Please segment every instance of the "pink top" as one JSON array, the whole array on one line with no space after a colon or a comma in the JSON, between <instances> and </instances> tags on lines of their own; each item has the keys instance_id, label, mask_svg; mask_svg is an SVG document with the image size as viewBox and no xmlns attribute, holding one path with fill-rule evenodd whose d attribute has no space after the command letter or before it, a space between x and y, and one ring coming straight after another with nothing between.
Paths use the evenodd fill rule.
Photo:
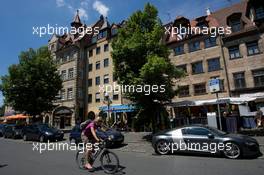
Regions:
<instances>
[{"instance_id":1,"label":"pink top","mask_svg":"<svg viewBox=\"0 0 264 175\"><path fill-rule=\"evenodd\" d=\"M91 130L91 128L97 129L96 128L96 126L94 122L92 120L92 122L88 124L84 130L84 134L88 137L93 137Z\"/></svg>"}]
</instances>

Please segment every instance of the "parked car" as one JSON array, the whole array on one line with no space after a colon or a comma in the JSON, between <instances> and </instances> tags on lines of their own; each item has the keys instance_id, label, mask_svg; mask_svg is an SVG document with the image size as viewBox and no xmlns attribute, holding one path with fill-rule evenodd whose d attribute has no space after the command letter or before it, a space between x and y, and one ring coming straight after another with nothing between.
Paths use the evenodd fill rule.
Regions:
<instances>
[{"instance_id":1,"label":"parked car","mask_svg":"<svg viewBox=\"0 0 264 175\"><path fill-rule=\"evenodd\" d=\"M60 130L53 127L51 127L46 124L31 124L33 125L28 125L23 128L22 131L23 140L25 141L30 140L37 140L41 142L50 141L58 141L63 140L64 135L63 131Z\"/></svg>"},{"instance_id":2,"label":"parked car","mask_svg":"<svg viewBox=\"0 0 264 175\"><path fill-rule=\"evenodd\" d=\"M98 128L96 131L97 136L103 139L110 138L111 138L111 140L108 144L107 146L117 146L123 143L124 139L124 135L120 132L115 130L115 129L108 128L106 129L102 129ZM70 142L76 143L77 144L81 142L81 132L80 125L77 125L71 130L69 138Z\"/></svg>"},{"instance_id":3,"label":"parked car","mask_svg":"<svg viewBox=\"0 0 264 175\"><path fill-rule=\"evenodd\" d=\"M0 137L3 137L3 135L5 124L0 124Z\"/></svg>"},{"instance_id":4,"label":"parked car","mask_svg":"<svg viewBox=\"0 0 264 175\"><path fill-rule=\"evenodd\" d=\"M236 134L229 134L212 127L201 125L192 125L161 132L153 135L152 141L152 145L156 153L163 155L164 154L182 152L204 154L221 154L228 158L234 159L242 157L251 156L256 156L261 155L259 147L259 143L255 139L248 136ZM185 149L180 149L185 146ZM176 145L178 147L176 150Z\"/></svg>"},{"instance_id":5,"label":"parked car","mask_svg":"<svg viewBox=\"0 0 264 175\"><path fill-rule=\"evenodd\" d=\"M22 125L6 125L4 131L4 138L14 138L12 139L22 138L22 130L24 126Z\"/></svg>"}]
</instances>

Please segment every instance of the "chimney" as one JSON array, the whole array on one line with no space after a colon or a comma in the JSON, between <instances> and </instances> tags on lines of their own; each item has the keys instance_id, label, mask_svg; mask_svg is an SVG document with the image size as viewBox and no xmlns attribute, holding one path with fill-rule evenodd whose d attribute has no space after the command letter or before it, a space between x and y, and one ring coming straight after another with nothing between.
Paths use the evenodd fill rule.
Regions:
<instances>
[{"instance_id":1,"label":"chimney","mask_svg":"<svg viewBox=\"0 0 264 175\"><path fill-rule=\"evenodd\" d=\"M211 15L211 12L209 6L207 9L206 7L206 12L207 16Z\"/></svg>"}]
</instances>

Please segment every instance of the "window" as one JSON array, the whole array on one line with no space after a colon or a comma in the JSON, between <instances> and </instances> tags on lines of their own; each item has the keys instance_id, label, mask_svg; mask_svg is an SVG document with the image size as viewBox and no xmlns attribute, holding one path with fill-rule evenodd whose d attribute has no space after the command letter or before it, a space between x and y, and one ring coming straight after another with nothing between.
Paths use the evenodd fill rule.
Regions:
<instances>
[{"instance_id":1,"label":"window","mask_svg":"<svg viewBox=\"0 0 264 175\"><path fill-rule=\"evenodd\" d=\"M203 65L202 61L198 61L200 62L193 63L192 66L192 73L195 74L203 73Z\"/></svg>"},{"instance_id":2,"label":"window","mask_svg":"<svg viewBox=\"0 0 264 175\"><path fill-rule=\"evenodd\" d=\"M175 46L174 51L175 55L180 55L184 53L184 45L181 45L176 47Z\"/></svg>"},{"instance_id":3,"label":"window","mask_svg":"<svg viewBox=\"0 0 264 175\"><path fill-rule=\"evenodd\" d=\"M104 59L104 67L108 67L109 65L109 58L105 58L107 59Z\"/></svg>"},{"instance_id":4,"label":"window","mask_svg":"<svg viewBox=\"0 0 264 175\"><path fill-rule=\"evenodd\" d=\"M73 88L68 88L67 91L67 97L68 99L72 99L73 97Z\"/></svg>"},{"instance_id":5,"label":"window","mask_svg":"<svg viewBox=\"0 0 264 175\"><path fill-rule=\"evenodd\" d=\"M104 52L110 51L109 50L109 44L105 44L104 47Z\"/></svg>"},{"instance_id":6,"label":"window","mask_svg":"<svg viewBox=\"0 0 264 175\"><path fill-rule=\"evenodd\" d=\"M91 103L92 101L92 94L88 94L88 103Z\"/></svg>"},{"instance_id":7,"label":"window","mask_svg":"<svg viewBox=\"0 0 264 175\"><path fill-rule=\"evenodd\" d=\"M78 98L82 98L83 96L83 92L81 88L79 88L78 91Z\"/></svg>"},{"instance_id":8,"label":"window","mask_svg":"<svg viewBox=\"0 0 264 175\"><path fill-rule=\"evenodd\" d=\"M74 69L72 68L71 67L68 71L68 79L72 79L74 76Z\"/></svg>"},{"instance_id":9,"label":"window","mask_svg":"<svg viewBox=\"0 0 264 175\"><path fill-rule=\"evenodd\" d=\"M239 72L241 73L235 73L233 74L234 80L234 84L236 89L243 88L247 87L246 86L245 77L244 72Z\"/></svg>"},{"instance_id":10,"label":"window","mask_svg":"<svg viewBox=\"0 0 264 175\"><path fill-rule=\"evenodd\" d=\"M89 64L88 69L89 73L91 70L92 72L93 64Z\"/></svg>"},{"instance_id":11,"label":"window","mask_svg":"<svg viewBox=\"0 0 264 175\"><path fill-rule=\"evenodd\" d=\"M66 96L65 91L65 89L61 90L61 100L65 100L65 94Z\"/></svg>"},{"instance_id":12,"label":"window","mask_svg":"<svg viewBox=\"0 0 264 175\"><path fill-rule=\"evenodd\" d=\"M117 28L113 28L111 31L112 35L116 35L118 31L118 29Z\"/></svg>"},{"instance_id":13,"label":"window","mask_svg":"<svg viewBox=\"0 0 264 175\"><path fill-rule=\"evenodd\" d=\"M97 41L97 36L93 36L92 41L92 43L96 43Z\"/></svg>"},{"instance_id":14,"label":"window","mask_svg":"<svg viewBox=\"0 0 264 175\"><path fill-rule=\"evenodd\" d=\"M220 62L219 58L215 58L207 60L208 62L208 70L209 72L214 71L220 70Z\"/></svg>"},{"instance_id":15,"label":"window","mask_svg":"<svg viewBox=\"0 0 264 175\"><path fill-rule=\"evenodd\" d=\"M230 21L230 25L232 32L237 32L241 30L241 24L240 17L239 19L235 19Z\"/></svg>"},{"instance_id":16,"label":"window","mask_svg":"<svg viewBox=\"0 0 264 175\"><path fill-rule=\"evenodd\" d=\"M118 93L114 93L113 96L113 100L118 100L119 98L119 97Z\"/></svg>"},{"instance_id":17,"label":"window","mask_svg":"<svg viewBox=\"0 0 264 175\"><path fill-rule=\"evenodd\" d=\"M256 19L258 20L259 19L263 19L264 17L264 10L263 6L259 6L261 7L257 7L256 10Z\"/></svg>"},{"instance_id":18,"label":"window","mask_svg":"<svg viewBox=\"0 0 264 175\"><path fill-rule=\"evenodd\" d=\"M100 61L97 61L96 64L96 70L100 69Z\"/></svg>"},{"instance_id":19,"label":"window","mask_svg":"<svg viewBox=\"0 0 264 175\"><path fill-rule=\"evenodd\" d=\"M91 49L90 51L89 49L88 56L88 57L92 57L93 55L93 49Z\"/></svg>"},{"instance_id":20,"label":"window","mask_svg":"<svg viewBox=\"0 0 264 175\"><path fill-rule=\"evenodd\" d=\"M107 31L105 30L106 31L101 31L98 35L97 39L99 40L100 39L107 37Z\"/></svg>"},{"instance_id":21,"label":"window","mask_svg":"<svg viewBox=\"0 0 264 175\"><path fill-rule=\"evenodd\" d=\"M206 84L204 83L200 83L202 84L195 84L194 87L194 94L196 95L205 94L206 92Z\"/></svg>"},{"instance_id":22,"label":"window","mask_svg":"<svg viewBox=\"0 0 264 175\"><path fill-rule=\"evenodd\" d=\"M192 127L194 128L190 128L184 129L184 130L183 134L190 135L194 135L207 136L210 132L210 131L204 128Z\"/></svg>"},{"instance_id":23,"label":"window","mask_svg":"<svg viewBox=\"0 0 264 175\"><path fill-rule=\"evenodd\" d=\"M112 76L113 80L113 81L117 81L117 77L116 74L113 74L113 78Z\"/></svg>"},{"instance_id":24,"label":"window","mask_svg":"<svg viewBox=\"0 0 264 175\"><path fill-rule=\"evenodd\" d=\"M216 46L216 37L211 37L206 39L205 40L205 48L207 48L211 47Z\"/></svg>"},{"instance_id":25,"label":"window","mask_svg":"<svg viewBox=\"0 0 264 175\"><path fill-rule=\"evenodd\" d=\"M109 74L105 74L107 75L104 75L104 84L108 84L109 82Z\"/></svg>"},{"instance_id":26,"label":"window","mask_svg":"<svg viewBox=\"0 0 264 175\"><path fill-rule=\"evenodd\" d=\"M61 78L62 80L66 80L66 75L67 77L66 70L62 70L61 73Z\"/></svg>"},{"instance_id":27,"label":"window","mask_svg":"<svg viewBox=\"0 0 264 175\"><path fill-rule=\"evenodd\" d=\"M101 53L100 52L101 47L97 47L96 49L96 53L97 55Z\"/></svg>"},{"instance_id":28,"label":"window","mask_svg":"<svg viewBox=\"0 0 264 175\"><path fill-rule=\"evenodd\" d=\"M95 79L95 83L96 85L100 85L100 76L97 76Z\"/></svg>"},{"instance_id":29,"label":"window","mask_svg":"<svg viewBox=\"0 0 264 175\"><path fill-rule=\"evenodd\" d=\"M247 44L247 49L248 55L254 55L260 53L258 45L258 43L256 40L255 42L247 43L246 46Z\"/></svg>"},{"instance_id":30,"label":"window","mask_svg":"<svg viewBox=\"0 0 264 175\"><path fill-rule=\"evenodd\" d=\"M242 58L241 57L239 49L239 46L232 46L234 47L230 47L228 48L229 52L230 59Z\"/></svg>"},{"instance_id":31,"label":"window","mask_svg":"<svg viewBox=\"0 0 264 175\"><path fill-rule=\"evenodd\" d=\"M197 42L193 42L189 44L189 51L192 52L196 51L200 49L200 41L195 41Z\"/></svg>"},{"instance_id":32,"label":"window","mask_svg":"<svg viewBox=\"0 0 264 175\"><path fill-rule=\"evenodd\" d=\"M92 79L88 79L88 87L91 87L92 85Z\"/></svg>"},{"instance_id":33,"label":"window","mask_svg":"<svg viewBox=\"0 0 264 175\"><path fill-rule=\"evenodd\" d=\"M187 86L180 86L179 89L179 97L182 97L189 96L189 85L185 85Z\"/></svg>"},{"instance_id":34,"label":"window","mask_svg":"<svg viewBox=\"0 0 264 175\"><path fill-rule=\"evenodd\" d=\"M96 93L95 96L95 102L98 102L96 103L100 102L100 93Z\"/></svg>"},{"instance_id":35,"label":"window","mask_svg":"<svg viewBox=\"0 0 264 175\"><path fill-rule=\"evenodd\" d=\"M187 73L187 65L185 64L183 65L176 66L176 68L181 70L185 73Z\"/></svg>"},{"instance_id":36,"label":"window","mask_svg":"<svg viewBox=\"0 0 264 175\"><path fill-rule=\"evenodd\" d=\"M264 69L260 70L257 70L253 71L253 75L255 87L259 87L264 86Z\"/></svg>"}]
</instances>

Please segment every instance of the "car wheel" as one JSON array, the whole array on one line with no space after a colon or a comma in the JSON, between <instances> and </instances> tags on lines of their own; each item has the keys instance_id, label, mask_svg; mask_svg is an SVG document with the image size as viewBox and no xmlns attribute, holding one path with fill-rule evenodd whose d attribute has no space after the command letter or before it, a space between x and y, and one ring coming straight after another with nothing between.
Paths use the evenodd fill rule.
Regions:
<instances>
[{"instance_id":1,"label":"car wheel","mask_svg":"<svg viewBox=\"0 0 264 175\"><path fill-rule=\"evenodd\" d=\"M7 135L4 134L4 138L7 138Z\"/></svg>"},{"instance_id":2,"label":"car wheel","mask_svg":"<svg viewBox=\"0 0 264 175\"><path fill-rule=\"evenodd\" d=\"M42 134L39 139L40 142L44 142L45 140L45 138Z\"/></svg>"},{"instance_id":3,"label":"car wheel","mask_svg":"<svg viewBox=\"0 0 264 175\"><path fill-rule=\"evenodd\" d=\"M23 140L25 141L29 140L28 139L26 134L23 135Z\"/></svg>"},{"instance_id":4,"label":"car wheel","mask_svg":"<svg viewBox=\"0 0 264 175\"><path fill-rule=\"evenodd\" d=\"M238 144L231 142L227 142L225 145L229 144L227 145L229 145L228 147L230 148L227 148L227 146L226 147L224 151L225 158L226 157L230 159L236 159L241 157L242 153L242 152Z\"/></svg>"},{"instance_id":5,"label":"car wheel","mask_svg":"<svg viewBox=\"0 0 264 175\"><path fill-rule=\"evenodd\" d=\"M159 140L156 144L155 148L155 152L161 155L165 155L169 153L170 151L170 149L169 144L170 146L169 142L168 142L165 140Z\"/></svg>"}]
</instances>

